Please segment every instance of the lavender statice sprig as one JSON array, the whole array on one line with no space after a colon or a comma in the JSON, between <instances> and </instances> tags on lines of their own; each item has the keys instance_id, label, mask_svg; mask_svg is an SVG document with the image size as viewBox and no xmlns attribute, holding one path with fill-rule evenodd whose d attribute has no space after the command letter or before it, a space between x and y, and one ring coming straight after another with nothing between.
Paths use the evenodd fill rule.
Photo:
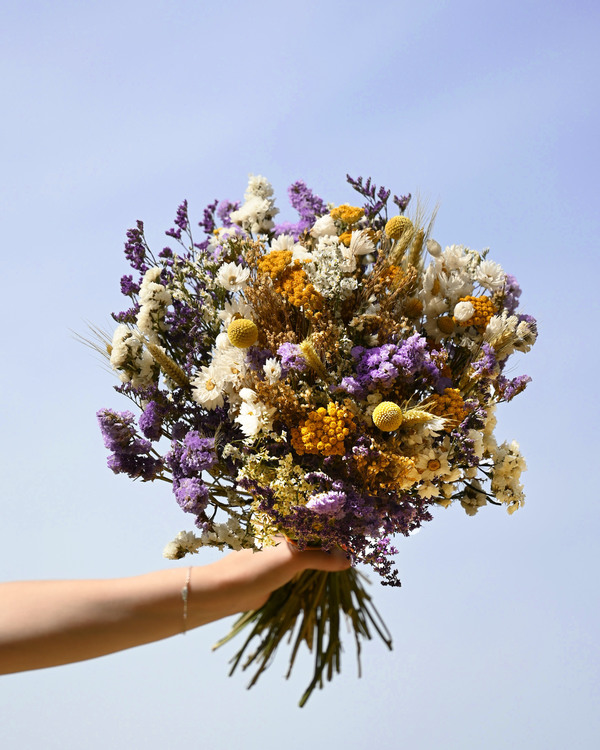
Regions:
<instances>
[{"instance_id":1,"label":"lavender statice sprig","mask_svg":"<svg viewBox=\"0 0 600 750\"><path fill-rule=\"evenodd\" d=\"M364 207L365 213L365 217L373 229L379 229L383 227L387 220L387 203L392 192L383 186L378 189L369 176L364 184L363 179L360 175L356 180L347 173L346 178L348 183L361 195L368 200ZM405 207L410 199L408 195Z\"/></svg>"}]
</instances>

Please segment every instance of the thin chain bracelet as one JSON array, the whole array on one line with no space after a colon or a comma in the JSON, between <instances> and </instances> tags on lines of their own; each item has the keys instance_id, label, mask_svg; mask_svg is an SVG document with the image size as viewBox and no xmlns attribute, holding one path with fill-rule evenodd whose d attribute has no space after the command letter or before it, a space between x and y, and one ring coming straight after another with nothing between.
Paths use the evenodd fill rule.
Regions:
<instances>
[{"instance_id":1,"label":"thin chain bracelet","mask_svg":"<svg viewBox=\"0 0 600 750\"><path fill-rule=\"evenodd\" d=\"M192 565L188 569L186 578L185 583L181 591L181 595L183 603L183 626L182 633L185 635L187 631L188 607L189 588L191 579Z\"/></svg>"}]
</instances>

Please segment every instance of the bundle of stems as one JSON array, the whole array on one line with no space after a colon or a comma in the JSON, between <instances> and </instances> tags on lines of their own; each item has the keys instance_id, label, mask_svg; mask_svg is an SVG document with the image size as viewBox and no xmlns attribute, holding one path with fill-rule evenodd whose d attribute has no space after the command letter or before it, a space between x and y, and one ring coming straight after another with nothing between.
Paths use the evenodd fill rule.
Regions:
<instances>
[{"instance_id":1,"label":"bundle of stems","mask_svg":"<svg viewBox=\"0 0 600 750\"><path fill-rule=\"evenodd\" d=\"M279 646L284 639L293 644L286 679L290 676L300 647L303 642L314 655L313 677L298 704L303 707L316 687L323 688L325 679L331 681L335 673L340 673L342 646L340 627L344 618L355 639L359 678L361 674L361 643L363 639L372 639L372 629L379 635L388 648L392 649L391 635L365 588L366 577L352 567L341 572L305 571L273 593L261 608L244 613L234 624L230 632L212 648L219 648L244 630L250 629L245 642L232 659L231 676L240 665L243 671L253 666L257 668L247 688L252 687L272 661ZM254 651L248 650L255 639L260 639Z\"/></svg>"}]
</instances>

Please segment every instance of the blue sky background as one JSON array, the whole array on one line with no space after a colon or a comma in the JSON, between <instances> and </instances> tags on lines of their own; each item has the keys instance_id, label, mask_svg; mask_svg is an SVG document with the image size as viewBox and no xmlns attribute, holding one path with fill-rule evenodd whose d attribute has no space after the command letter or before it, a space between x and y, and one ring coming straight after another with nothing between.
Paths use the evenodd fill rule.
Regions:
<instances>
[{"instance_id":1,"label":"blue sky background","mask_svg":"<svg viewBox=\"0 0 600 750\"><path fill-rule=\"evenodd\" d=\"M0 165L0 207L4 309L0 404L2 489L0 580L134 575L163 566L163 544L189 525L167 490L111 475L94 416L100 406L126 408L99 362L71 336L70 328L84 333L87 320L109 327L109 311L122 308L118 278L128 270L121 250L126 230L140 217L158 249L183 197L198 220L208 201L242 197L248 173L265 174L275 187L282 218L292 219L285 192L289 183L301 178L327 201L353 201L344 174L369 176L398 194L417 193L440 208L433 235L442 243L491 248L490 256L518 278L524 290L521 308L539 318L540 341L513 369L534 376L529 389L499 414L498 437L519 440L528 462L526 507L513 516L490 506L471 519L459 507L437 511L433 522L399 546L400 591L373 585L374 598L394 634L394 652L373 641L364 648L363 678L357 679L350 647L342 675L300 710L295 705L311 669L308 656L290 681L283 680L286 660L280 658L251 692L244 676L226 677L229 651L211 653L210 647L229 627L226 621L171 640L86 663L0 678L0 742L5 750L197 747L255 749L379 745L424 750L596 748L600 734L598 564L599 501L595 473L598 463L598 256L599 5L590 1L418 2L232 2L226 5L154 0L9 2L0 8Z\"/></svg>"}]
</instances>

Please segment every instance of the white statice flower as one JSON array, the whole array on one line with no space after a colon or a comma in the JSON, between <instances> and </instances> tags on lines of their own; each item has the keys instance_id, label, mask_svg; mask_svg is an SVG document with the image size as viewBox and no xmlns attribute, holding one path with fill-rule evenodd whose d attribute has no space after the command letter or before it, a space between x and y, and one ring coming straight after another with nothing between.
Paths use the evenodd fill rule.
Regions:
<instances>
[{"instance_id":1,"label":"white statice flower","mask_svg":"<svg viewBox=\"0 0 600 750\"><path fill-rule=\"evenodd\" d=\"M495 437L494 432L497 423L497 419L495 414L496 406L494 403L488 405L485 424L482 433L485 455L489 455L496 454L498 447Z\"/></svg>"},{"instance_id":2,"label":"white statice flower","mask_svg":"<svg viewBox=\"0 0 600 750\"><path fill-rule=\"evenodd\" d=\"M219 376L217 371L211 362L211 365L201 367L200 373L191 381L192 389L192 400L207 409L211 410L224 405L224 394L222 386L219 381Z\"/></svg>"},{"instance_id":3,"label":"white statice flower","mask_svg":"<svg viewBox=\"0 0 600 750\"><path fill-rule=\"evenodd\" d=\"M317 239L326 236L337 236L337 228L333 219L329 213L316 220L310 231L310 235Z\"/></svg>"},{"instance_id":4,"label":"white statice flower","mask_svg":"<svg viewBox=\"0 0 600 750\"><path fill-rule=\"evenodd\" d=\"M230 218L232 222L240 226L246 231L252 234L263 234L272 230L274 226L273 218L279 211L274 205L272 198L273 188L265 177L250 175L248 186L244 195L245 202L238 210L231 213Z\"/></svg>"},{"instance_id":5,"label":"white statice flower","mask_svg":"<svg viewBox=\"0 0 600 750\"><path fill-rule=\"evenodd\" d=\"M269 198L274 194L273 188L269 181L262 175L250 175L249 178L248 185L244 194L244 199L247 201L254 197Z\"/></svg>"},{"instance_id":6,"label":"white statice flower","mask_svg":"<svg viewBox=\"0 0 600 750\"><path fill-rule=\"evenodd\" d=\"M248 534L236 516L230 516L225 523L217 523L213 525L214 531L216 538L216 545L221 547L225 546L234 550L242 550L247 542Z\"/></svg>"},{"instance_id":7,"label":"white statice flower","mask_svg":"<svg viewBox=\"0 0 600 750\"><path fill-rule=\"evenodd\" d=\"M475 314L475 310L474 306L471 302L467 301L463 301L456 304L454 308L453 315L456 320L460 323L464 323L470 319Z\"/></svg>"},{"instance_id":8,"label":"white statice flower","mask_svg":"<svg viewBox=\"0 0 600 750\"><path fill-rule=\"evenodd\" d=\"M139 333L132 330L124 324L120 324L114 332L111 347L110 364L118 373L121 382L130 383L135 387L147 387L156 382L158 375L158 368L151 354L144 346Z\"/></svg>"},{"instance_id":9,"label":"white statice flower","mask_svg":"<svg viewBox=\"0 0 600 750\"><path fill-rule=\"evenodd\" d=\"M346 248L340 244L337 237L326 236L319 238L317 245L312 254L313 260L304 264L304 268L309 280L320 294L328 299L339 295L342 299L346 299L356 286L350 282L341 286L341 280L347 278L346 275L355 264L354 256L345 255Z\"/></svg>"},{"instance_id":10,"label":"white statice flower","mask_svg":"<svg viewBox=\"0 0 600 750\"><path fill-rule=\"evenodd\" d=\"M475 281L481 286L491 291L492 293L500 290L504 287L506 278L505 272L499 264L490 260L483 260L477 267L474 273Z\"/></svg>"},{"instance_id":11,"label":"white statice flower","mask_svg":"<svg viewBox=\"0 0 600 750\"><path fill-rule=\"evenodd\" d=\"M163 557L173 560L180 559L189 553L197 553L202 544L202 539L196 536L193 532L181 531L177 535L173 540L166 545L163 551Z\"/></svg>"},{"instance_id":12,"label":"white statice flower","mask_svg":"<svg viewBox=\"0 0 600 750\"><path fill-rule=\"evenodd\" d=\"M424 499L429 499L437 497L440 495L440 488L434 484L430 482L423 482L417 489L419 496Z\"/></svg>"},{"instance_id":13,"label":"white statice flower","mask_svg":"<svg viewBox=\"0 0 600 750\"><path fill-rule=\"evenodd\" d=\"M475 480L470 482L470 486L461 498L460 502L467 515L473 516L478 512L479 508L485 506L487 503L487 497L481 486L480 480Z\"/></svg>"},{"instance_id":14,"label":"white statice flower","mask_svg":"<svg viewBox=\"0 0 600 750\"><path fill-rule=\"evenodd\" d=\"M273 384L281 379L282 371L281 365L277 359L273 358L268 358L265 363L263 367L263 371L266 379L270 384Z\"/></svg>"},{"instance_id":15,"label":"white statice flower","mask_svg":"<svg viewBox=\"0 0 600 750\"><path fill-rule=\"evenodd\" d=\"M523 487L520 481L521 473L526 470L526 464L517 442L513 440L510 444L506 442L499 446L493 458L494 464L492 471L491 490L499 501L508 505L508 511L512 513L524 504L524 494Z\"/></svg>"},{"instance_id":16,"label":"white statice flower","mask_svg":"<svg viewBox=\"0 0 600 750\"><path fill-rule=\"evenodd\" d=\"M361 256L373 253L375 249L375 245L368 230L356 230L352 232L349 249L354 256Z\"/></svg>"},{"instance_id":17,"label":"white statice flower","mask_svg":"<svg viewBox=\"0 0 600 750\"><path fill-rule=\"evenodd\" d=\"M223 309L218 312L218 318L228 327L234 318L234 316L240 316L246 319L253 320L253 308L246 302L240 299L236 299L232 301L225 301Z\"/></svg>"},{"instance_id":18,"label":"white statice flower","mask_svg":"<svg viewBox=\"0 0 600 750\"><path fill-rule=\"evenodd\" d=\"M220 266L215 278L215 283L228 291L238 292L244 289L247 284L250 274L250 269L232 262Z\"/></svg>"},{"instance_id":19,"label":"white statice flower","mask_svg":"<svg viewBox=\"0 0 600 750\"><path fill-rule=\"evenodd\" d=\"M468 438L473 442L473 451L477 458L481 460L485 454L484 439L482 433L478 430L469 430L468 434Z\"/></svg>"},{"instance_id":20,"label":"white statice flower","mask_svg":"<svg viewBox=\"0 0 600 750\"><path fill-rule=\"evenodd\" d=\"M136 323L141 333L147 336L150 341L156 342L158 338L158 332L165 330L164 320L166 309L172 302L171 294L163 284L157 283L161 273L160 267L154 267L147 270L141 284L139 296L140 309L137 316Z\"/></svg>"}]
</instances>

